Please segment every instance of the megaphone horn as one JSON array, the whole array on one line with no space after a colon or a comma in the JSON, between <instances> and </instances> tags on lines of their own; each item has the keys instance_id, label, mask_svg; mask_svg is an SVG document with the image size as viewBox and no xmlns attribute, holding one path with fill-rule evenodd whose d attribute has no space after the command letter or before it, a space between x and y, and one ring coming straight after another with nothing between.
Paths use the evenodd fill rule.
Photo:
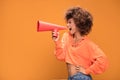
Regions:
<instances>
[{"instance_id":1,"label":"megaphone horn","mask_svg":"<svg viewBox=\"0 0 120 80\"><path fill-rule=\"evenodd\" d=\"M38 32L45 31L55 31L68 29L66 27L55 24L50 23L41 21L38 21L37 26L37 30Z\"/></svg>"}]
</instances>

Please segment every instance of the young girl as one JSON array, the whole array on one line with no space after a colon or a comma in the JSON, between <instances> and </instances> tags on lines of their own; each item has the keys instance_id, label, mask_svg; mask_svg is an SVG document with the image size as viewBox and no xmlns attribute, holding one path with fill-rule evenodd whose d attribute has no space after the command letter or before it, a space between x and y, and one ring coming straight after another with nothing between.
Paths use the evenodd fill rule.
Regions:
<instances>
[{"instance_id":1,"label":"young girl","mask_svg":"<svg viewBox=\"0 0 120 80\"><path fill-rule=\"evenodd\" d=\"M107 59L106 56L102 50L93 42L89 39L87 35L88 35L92 28L93 22L93 18L91 14L87 11L86 10L81 8L82 7L75 7L68 9L65 15L65 18L67 23L67 27L69 31L64 33L62 39L63 40L59 40L59 35L56 37L53 36L54 35L57 33L52 32L52 37L56 45L55 50L55 56L60 60L66 62L67 67L68 71L68 80L92 80L92 78L90 74L98 74L103 73L106 69L108 65Z\"/></svg>"}]
</instances>

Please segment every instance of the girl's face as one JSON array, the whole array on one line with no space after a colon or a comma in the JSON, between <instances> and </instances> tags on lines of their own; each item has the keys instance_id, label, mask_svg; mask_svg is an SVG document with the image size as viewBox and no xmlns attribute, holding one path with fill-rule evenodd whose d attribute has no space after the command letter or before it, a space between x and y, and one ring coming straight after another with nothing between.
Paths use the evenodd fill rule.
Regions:
<instances>
[{"instance_id":1,"label":"girl's face","mask_svg":"<svg viewBox=\"0 0 120 80\"><path fill-rule=\"evenodd\" d=\"M75 33L77 30L75 23L73 19L74 18L70 18L69 20L68 18L67 24L68 30L69 28L69 32L71 35L75 34Z\"/></svg>"}]
</instances>

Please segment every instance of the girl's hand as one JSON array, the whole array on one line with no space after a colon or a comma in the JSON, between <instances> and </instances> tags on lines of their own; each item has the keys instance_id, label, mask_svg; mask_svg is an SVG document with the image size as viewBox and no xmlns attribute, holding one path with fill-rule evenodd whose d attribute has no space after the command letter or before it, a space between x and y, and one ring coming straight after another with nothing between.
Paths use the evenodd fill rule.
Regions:
<instances>
[{"instance_id":1,"label":"girl's hand","mask_svg":"<svg viewBox=\"0 0 120 80\"><path fill-rule=\"evenodd\" d=\"M59 39L59 32L54 32L53 30L52 35L53 42L54 41L58 41Z\"/></svg>"},{"instance_id":2,"label":"girl's hand","mask_svg":"<svg viewBox=\"0 0 120 80\"><path fill-rule=\"evenodd\" d=\"M85 69L82 67L80 67L80 71L84 74L86 74Z\"/></svg>"}]
</instances>

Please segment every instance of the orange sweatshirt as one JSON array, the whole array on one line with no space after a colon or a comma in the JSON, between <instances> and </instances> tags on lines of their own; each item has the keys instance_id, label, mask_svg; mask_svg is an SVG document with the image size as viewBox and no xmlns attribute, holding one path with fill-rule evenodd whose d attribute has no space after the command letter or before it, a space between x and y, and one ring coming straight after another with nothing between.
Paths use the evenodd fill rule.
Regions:
<instances>
[{"instance_id":1,"label":"orange sweatshirt","mask_svg":"<svg viewBox=\"0 0 120 80\"><path fill-rule=\"evenodd\" d=\"M55 51L55 55L57 58L58 59L67 63L73 64L74 65L78 65L84 67L85 69L86 74L98 74L103 73L106 69L108 65L107 57L106 56L100 48L94 43L89 39L88 38L87 36L83 37L83 39L79 42L77 44L73 43L73 39L70 35L70 34L66 32L66 34L65 32L61 41L55 41L56 46Z\"/></svg>"}]
</instances>

